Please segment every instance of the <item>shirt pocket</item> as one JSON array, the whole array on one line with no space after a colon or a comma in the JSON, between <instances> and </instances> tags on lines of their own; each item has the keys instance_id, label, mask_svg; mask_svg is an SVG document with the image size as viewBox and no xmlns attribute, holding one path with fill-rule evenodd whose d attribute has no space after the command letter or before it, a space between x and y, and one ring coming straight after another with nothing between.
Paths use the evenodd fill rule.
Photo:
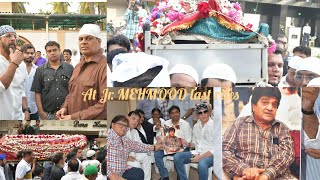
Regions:
<instances>
[{"instance_id":1,"label":"shirt pocket","mask_svg":"<svg viewBox=\"0 0 320 180\"><path fill-rule=\"evenodd\" d=\"M61 74L60 77L61 75L61 83L62 87L65 87L63 88L68 89L68 85L70 80L70 76L65 74Z\"/></svg>"},{"instance_id":2,"label":"shirt pocket","mask_svg":"<svg viewBox=\"0 0 320 180\"><path fill-rule=\"evenodd\" d=\"M84 80L83 82L84 92L87 92L89 89L94 88L93 90L96 90L98 93L99 89L95 89L95 84L96 82L92 79L87 79L89 80Z\"/></svg>"},{"instance_id":3,"label":"shirt pocket","mask_svg":"<svg viewBox=\"0 0 320 180\"><path fill-rule=\"evenodd\" d=\"M55 81L54 76L50 75L48 75L44 77L44 91L47 92L52 88L53 85L54 87L54 79Z\"/></svg>"}]
</instances>

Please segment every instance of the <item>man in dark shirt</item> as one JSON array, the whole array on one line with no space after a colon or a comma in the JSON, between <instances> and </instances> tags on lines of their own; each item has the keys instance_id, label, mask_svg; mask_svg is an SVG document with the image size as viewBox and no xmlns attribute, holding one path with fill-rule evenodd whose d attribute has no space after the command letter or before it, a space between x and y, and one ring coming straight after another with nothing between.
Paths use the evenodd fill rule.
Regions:
<instances>
[{"instance_id":1,"label":"man in dark shirt","mask_svg":"<svg viewBox=\"0 0 320 180\"><path fill-rule=\"evenodd\" d=\"M53 167L52 168L50 176L50 180L61 180L61 179L65 174L64 170L63 169L65 163L65 159L64 158L63 153L59 152L57 152L54 156L52 161L55 163Z\"/></svg>"},{"instance_id":2,"label":"man in dark shirt","mask_svg":"<svg viewBox=\"0 0 320 180\"><path fill-rule=\"evenodd\" d=\"M65 62L61 61L60 56L60 46L57 42L53 41L49 41L45 46L46 51L48 58L48 62L37 68L32 85L31 90L35 92L35 97L39 115L41 119L55 119L55 113L59 110L65 99L68 94L68 84L72 74L73 70L73 66Z\"/></svg>"}]
</instances>

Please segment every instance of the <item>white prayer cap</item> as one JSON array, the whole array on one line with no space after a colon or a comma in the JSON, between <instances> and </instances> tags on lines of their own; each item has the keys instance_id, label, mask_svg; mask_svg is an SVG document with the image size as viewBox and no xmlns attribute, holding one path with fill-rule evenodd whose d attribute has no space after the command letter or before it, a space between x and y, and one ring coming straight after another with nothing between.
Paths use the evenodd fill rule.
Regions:
<instances>
[{"instance_id":1,"label":"white prayer cap","mask_svg":"<svg viewBox=\"0 0 320 180\"><path fill-rule=\"evenodd\" d=\"M197 71L191 66L189 65L181 64L177 64L169 71L169 75L174 74L185 74L190 76L195 80L196 84L198 84L199 78Z\"/></svg>"},{"instance_id":2,"label":"white prayer cap","mask_svg":"<svg viewBox=\"0 0 320 180\"><path fill-rule=\"evenodd\" d=\"M304 59L299 63L298 64L296 71L297 72L303 70L309 71L314 73L320 75L320 59L319 59L315 57L308 57Z\"/></svg>"},{"instance_id":3,"label":"white prayer cap","mask_svg":"<svg viewBox=\"0 0 320 180\"><path fill-rule=\"evenodd\" d=\"M90 162L89 160L89 165L93 165L97 167L101 164L100 163L98 160L91 160Z\"/></svg>"},{"instance_id":4,"label":"white prayer cap","mask_svg":"<svg viewBox=\"0 0 320 180\"><path fill-rule=\"evenodd\" d=\"M144 73L148 70L155 67L160 66L162 66L162 70L159 73L148 86L149 87L170 87L170 80L168 70L168 66L169 62L165 59L161 57L150 55L143 53L123 53L125 54L120 54L114 57L112 64L113 68L112 77L111 77L113 82L117 81L118 82L124 82L136 77L137 77Z\"/></svg>"},{"instance_id":5,"label":"white prayer cap","mask_svg":"<svg viewBox=\"0 0 320 180\"><path fill-rule=\"evenodd\" d=\"M302 59L303 60L302 58L298 56L293 56L295 57L291 57L288 61L288 65L290 68L297 69L298 67L299 61L300 63Z\"/></svg>"},{"instance_id":6,"label":"white prayer cap","mask_svg":"<svg viewBox=\"0 0 320 180\"><path fill-rule=\"evenodd\" d=\"M202 76L202 79L209 78L223 79L226 80L230 81L235 84L236 82L236 75L234 71L229 65L220 63L216 63L218 64L213 64L204 69Z\"/></svg>"},{"instance_id":7,"label":"white prayer cap","mask_svg":"<svg viewBox=\"0 0 320 180\"><path fill-rule=\"evenodd\" d=\"M86 35L91 35L101 39L101 31L99 26L95 24L84 24L81 29L80 28L79 35L77 36Z\"/></svg>"},{"instance_id":8,"label":"white prayer cap","mask_svg":"<svg viewBox=\"0 0 320 180\"><path fill-rule=\"evenodd\" d=\"M86 154L87 159L89 157L95 156L94 155L97 153L93 150L88 150Z\"/></svg>"},{"instance_id":9,"label":"white prayer cap","mask_svg":"<svg viewBox=\"0 0 320 180\"><path fill-rule=\"evenodd\" d=\"M320 77L316 78L315 78L310 81L307 86L308 87L320 87Z\"/></svg>"}]
</instances>

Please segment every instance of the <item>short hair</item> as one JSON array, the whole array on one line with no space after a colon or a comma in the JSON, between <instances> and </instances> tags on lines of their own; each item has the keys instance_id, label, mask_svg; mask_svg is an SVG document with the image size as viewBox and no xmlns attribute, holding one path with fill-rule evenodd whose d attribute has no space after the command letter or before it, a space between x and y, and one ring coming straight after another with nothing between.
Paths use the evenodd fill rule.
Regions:
<instances>
[{"instance_id":1,"label":"short hair","mask_svg":"<svg viewBox=\"0 0 320 180\"><path fill-rule=\"evenodd\" d=\"M40 176L40 174L44 172L44 167L40 166L41 165L36 165L33 173L34 176Z\"/></svg>"},{"instance_id":2,"label":"short hair","mask_svg":"<svg viewBox=\"0 0 320 180\"><path fill-rule=\"evenodd\" d=\"M277 100L278 102L277 109L279 106L281 98L281 94L280 90L276 87L257 87L253 89L251 102L252 106L254 104L256 105L258 101L259 101L262 96L273 97L275 97Z\"/></svg>"},{"instance_id":3,"label":"short hair","mask_svg":"<svg viewBox=\"0 0 320 180\"><path fill-rule=\"evenodd\" d=\"M55 46L59 48L57 49L60 49L60 45L55 41L49 41L47 44L46 42L45 49L49 46Z\"/></svg>"},{"instance_id":4,"label":"short hair","mask_svg":"<svg viewBox=\"0 0 320 180\"><path fill-rule=\"evenodd\" d=\"M145 115L145 112L141 109L136 109L135 111L140 114Z\"/></svg>"},{"instance_id":5,"label":"short hair","mask_svg":"<svg viewBox=\"0 0 320 180\"><path fill-rule=\"evenodd\" d=\"M280 34L282 33L278 34L277 38L275 39L282 38L286 38L288 41L288 37L284 34Z\"/></svg>"},{"instance_id":6,"label":"short hair","mask_svg":"<svg viewBox=\"0 0 320 180\"><path fill-rule=\"evenodd\" d=\"M278 55L280 55L278 54L283 55L284 51L283 53L284 49L283 51L280 47L276 46L276 50L272 53Z\"/></svg>"},{"instance_id":7,"label":"short hair","mask_svg":"<svg viewBox=\"0 0 320 180\"><path fill-rule=\"evenodd\" d=\"M115 88L116 87L147 87L154 79L160 72L162 70L163 66L157 66L152 68L147 70L147 71L140 75L124 82L120 82L114 81L113 83Z\"/></svg>"},{"instance_id":8,"label":"short hair","mask_svg":"<svg viewBox=\"0 0 320 180\"><path fill-rule=\"evenodd\" d=\"M141 116L139 112L137 111L130 111L128 114L128 116L136 115L137 116L140 118L141 118Z\"/></svg>"},{"instance_id":9,"label":"short hair","mask_svg":"<svg viewBox=\"0 0 320 180\"><path fill-rule=\"evenodd\" d=\"M22 157L27 157L25 156L30 155L34 152L31 150L26 150L22 151Z\"/></svg>"},{"instance_id":10,"label":"short hair","mask_svg":"<svg viewBox=\"0 0 320 180\"><path fill-rule=\"evenodd\" d=\"M76 155L77 154L78 150L82 148L78 147L75 147L76 148L72 149L73 153L74 151Z\"/></svg>"},{"instance_id":11,"label":"short hair","mask_svg":"<svg viewBox=\"0 0 320 180\"><path fill-rule=\"evenodd\" d=\"M175 132L175 128L174 127L170 127L168 130L168 132L172 132L171 131Z\"/></svg>"},{"instance_id":12,"label":"short hair","mask_svg":"<svg viewBox=\"0 0 320 180\"><path fill-rule=\"evenodd\" d=\"M77 159L75 158L71 159L68 161L68 168L70 168L71 172L75 172L78 171L79 167L79 163Z\"/></svg>"},{"instance_id":13,"label":"short hair","mask_svg":"<svg viewBox=\"0 0 320 180\"><path fill-rule=\"evenodd\" d=\"M126 116L122 115L118 115L116 116L112 119L111 124L112 126L112 123L116 123L120 121L123 122L127 123L128 125L129 123L129 122ZM111 129L111 126L110 127Z\"/></svg>"},{"instance_id":14,"label":"short hair","mask_svg":"<svg viewBox=\"0 0 320 180\"><path fill-rule=\"evenodd\" d=\"M18 151L16 155L17 159L19 159L23 157L23 151Z\"/></svg>"},{"instance_id":15,"label":"short hair","mask_svg":"<svg viewBox=\"0 0 320 180\"><path fill-rule=\"evenodd\" d=\"M104 148L98 152L96 156L96 159L101 163L105 160L106 156L107 153L105 149Z\"/></svg>"},{"instance_id":16,"label":"short hair","mask_svg":"<svg viewBox=\"0 0 320 180\"><path fill-rule=\"evenodd\" d=\"M105 158L101 164L101 172L103 175L107 175L107 170L106 172L107 166L107 161Z\"/></svg>"},{"instance_id":17,"label":"short hair","mask_svg":"<svg viewBox=\"0 0 320 180\"><path fill-rule=\"evenodd\" d=\"M304 54L308 57L312 56L311 55L311 48L306 46L298 46L293 49L293 53L298 52L302 54Z\"/></svg>"},{"instance_id":18,"label":"short hair","mask_svg":"<svg viewBox=\"0 0 320 180\"><path fill-rule=\"evenodd\" d=\"M129 39L124 35L118 35L116 36L115 36L111 38L107 41L107 52L109 52L109 46L112 45L118 45L127 49L128 53L129 52L131 48L129 47L131 47Z\"/></svg>"},{"instance_id":19,"label":"short hair","mask_svg":"<svg viewBox=\"0 0 320 180\"><path fill-rule=\"evenodd\" d=\"M33 49L35 52L35 49L33 45L29 44L24 44L21 48L21 52L23 52L23 53L27 51L29 49Z\"/></svg>"},{"instance_id":20,"label":"short hair","mask_svg":"<svg viewBox=\"0 0 320 180\"><path fill-rule=\"evenodd\" d=\"M179 111L180 114L180 108L178 106L174 105L170 107L168 111L169 111L169 114L175 109Z\"/></svg>"},{"instance_id":21,"label":"short hair","mask_svg":"<svg viewBox=\"0 0 320 180\"><path fill-rule=\"evenodd\" d=\"M127 51L122 48L118 48L120 49L116 49L112 51L107 53L107 58L106 56L107 60L107 63L112 64L112 62L115 56L117 56L119 54L129 53Z\"/></svg>"},{"instance_id":22,"label":"short hair","mask_svg":"<svg viewBox=\"0 0 320 180\"><path fill-rule=\"evenodd\" d=\"M151 112L153 114L155 112L159 112L159 114L161 114L161 110L158 108L153 108Z\"/></svg>"},{"instance_id":23,"label":"short hair","mask_svg":"<svg viewBox=\"0 0 320 180\"><path fill-rule=\"evenodd\" d=\"M72 151L70 151L67 155L67 160L68 162L71 158L72 159L76 157L76 152Z\"/></svg>"},{"instance_id":24,"label":"short hair","mask_svg":"<svg viewBox=\"0 0 320 180\"><path fill-rule=\"evenodd\" d=\"M65 49L64 48L63 53L66 52L70 54L71 56L72 54L72 53L70 49Z\"/></svg>"},{"instance_id":25,"label":"short hair","mask_svg":"<svg viewBox=\"0 0 320 180\"><path fill-rule=\"evenodd\" d=\"M42 52L38 50L37 52L36 50L36 53L40 53Z\"/></svg>"},{"instance_id":26,"label":"short hair","mask_svg":"<svg viewBox=\"0 0 320 180\"><path fill-rule=\"evenodd\" d=\"M63 153L61 152L57 152L53 157L52 162L55 162L53 163L58 164L61 159L63 159Z\"/></svg>"}]
</instances>

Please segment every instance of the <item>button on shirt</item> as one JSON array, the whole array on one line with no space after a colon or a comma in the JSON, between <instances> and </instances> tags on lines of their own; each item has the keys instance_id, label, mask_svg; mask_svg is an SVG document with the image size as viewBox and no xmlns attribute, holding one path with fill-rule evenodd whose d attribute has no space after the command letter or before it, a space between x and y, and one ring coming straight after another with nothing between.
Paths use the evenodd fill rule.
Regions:
<instances>
[{"instance_id":1,"label":"button on shirt","mask_svg":"<svg viewBox=\"0 0 320 180\"><path fill-rule=\"evenodd\" d=\"M192 141L195 145L195 149L196 153L201 154L203 154L209 151L213 154L214 152L213 147L214 149L214 131L213 133L214 128L214 124L212 119L209 119L207 123L203 126L202 127L201 121L198 121L195 125L193 129L193 134ZM221 137L217 137L215 138L219 138Z\"/></svg>"},{"instance_id":2,"label":"button on shirt","mask_svg":"<svg viewBox=\"0 0 320 180\"><path fill-rule=\"evenodd\" d=\"M22 120L24 119L24 115L22 111L22 97L25 97L25 84L26 78L28 74L26 69L26 65L22 62L16 70L12 81L7 90L5 87L0 80L0 119L3 120ZM2 76L5 72L9 66L10 64L8 60L6 60L4 56L0 55L0 76Z\"/></svg>"},{"instance_id":3,"label":"button on shirt","mask_svg":"<svg viewBox=\"0 0 320 180\"><path fill-rule=\"evenodd\" d=\"M34 77L37 67L36 65L32 63L32 67L29 74L28 75L26 79L25 92L28 106L29 106L32 115L38 111L35 100L35 92L32 92L31 89Z\"/></svg>"},{"instance_id":4,"label":"button on shirt","mask_svg":"<svg viewBox=\"0 0 320 180\"><path fill-rule=\"evenodd\" d=\"M253 117L252 116L237 118L230 128L225 132L222 143L223 153L223 166L224 170L232 174L242 175L244 168L254 167L263 168L266 170L262 173L266 175L271 179L285 179L291 177L289 167L294 161L294 157L293 141L290 135L288 127L283 124L282 122L275 120L270 128L264 130L257 125Z\"/></svg>"},{"instance_id":5,"label":"button on shirt","mask_svg":"<svg viewBox=\"0 0 320 180\"><path fill-rule=\"evenodd\" d=\"M48 62L41 66L37 68L32 86L31 91L33 91L41 94L43 109L45 112L53 114L59 110L65 99L68 94L68 84L72 74L73 70L73 66L62 61L60 61L61 63L58 69L56 70L52 68L49 62Z\"/></svg>"},{"instance_id":6,"label":"button on shirt","mask_svg":"<svg viewBox=\"0 0 320 180\"><path fill-rule=\"evenodd\" d=\"M127 163L128 157L130 152L145 152L150 153L149 147L150 146L145 144L138 142L130 140L128 137L121 137L117 135L113 129L109 129L107 133L107 145L106 143L107 151L107 176L108 176L112 173L114 173L121 177L122 175L126 170L131 168L131 166L127 165Z\"/></svg>"}]
</instances>

